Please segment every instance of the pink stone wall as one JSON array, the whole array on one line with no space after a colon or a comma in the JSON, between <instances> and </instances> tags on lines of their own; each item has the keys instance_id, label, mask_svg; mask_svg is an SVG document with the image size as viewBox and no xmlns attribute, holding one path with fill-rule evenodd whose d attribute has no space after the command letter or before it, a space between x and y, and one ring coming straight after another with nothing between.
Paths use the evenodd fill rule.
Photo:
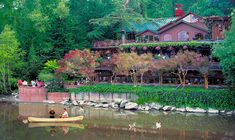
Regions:
<instances>
[{"instance_id":1,"label":"pink stone wall","mask_svg":"<svg viewBox=\"0 0 235 140\"><path fill-rule=\"evenodd\" d=\"M45 99L46 101L46 92L47 92L46 88L39 88L35 87L21 86L23 87L19 87L19 98L21 102L43 102ZM137 99L137 97L136 95L125 93L127 94L108 94L90 93L80 93L75 95L77 96L75 97L77 100L96 101L107 101L111 102L112 101L116 98L119 98L133 100ZM53 101L54 101L57 103L59 103L64 100L70 98L70 96L68 93L64 92L49 92L47 95L47 99Z\"/></svg>"},{"instance_id":2,"label":"pink stone wall","mask_svg":"<svg viewBox=\"0 0 235 140\"><path fill-rule=\"evenodd\" d=\"M66 99L70 99L68 98L70 97L68 93L64 92L51 92L49 93L48 94L48 100L52 100L56 102L57 103L58 103Z\"/></svg>"},{"instance_id":3,"label":"pink stone wall","mask_svg":"<svg viewBox=\"0 0 235 140\"><path fill-rule=\"evenodd\" d=\"M46 89L42 87L40 88L36 87L22 86L20 87L19 88L19 100L23 102L43 102L43 100L46 100Z\"/></svg>"},{"instance_id":4,"label":"pink stone wall","mask_svg":"<svg viewBox=\"0 0 235 140\"><path fill-rule=\"evenodd\" d=\"M172 41L178 41L178 33L181 31L185 31L189 33L189 40L193 40L193 38L194 38L196 34L200 33L203 34L204 37L207 33L207 32L200 30L196 28L195 28L183 23L180 24L160 34L160 41L164 41L164 35L169 34L172 36Z\"/></svg>"},{"instance_id":5,"label":"pink stone wall","mask_svg":"<svg viewBox=\"0 0 235 140\"><path fill-rule=\"evenodd\" d=\"M22 102L44 102L42 101L46 100L46 95L47 89L42 87L40 88L36 87L22 86L20 87L19 88L19 100ZM57 103L58 103L64 100L69 98L69 94L65 92L64 93L62 92L50 92L52 93L48 93L48 100L52 100L56 102Z\"/></svg>"}]
</instances>

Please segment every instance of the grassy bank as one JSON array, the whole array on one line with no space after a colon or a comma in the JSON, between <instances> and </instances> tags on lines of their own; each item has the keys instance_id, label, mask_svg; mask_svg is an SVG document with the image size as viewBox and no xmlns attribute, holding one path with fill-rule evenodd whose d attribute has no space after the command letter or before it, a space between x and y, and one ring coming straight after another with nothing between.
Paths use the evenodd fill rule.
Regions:
<instances>
[{"instance_id":1,"label":"grassy bank","mask_svg":"<svg viewBox=\"0 0 235 140\"><path fill-rule=\"evenodd\" d=\"M83 92L89 92L105 94L112 93L117 93L121 94L126 93L131 93L135 94L139 97L137 101L136 102L140 104L156 102L165 105L170 105L178 107L188 106L189 107L198 107L207 109L208 108L223 109L228 110L235 109L235 99L234 95L229 92L229 90L225 89L213 89L207 90L200 88L193 87L183 88L166 87L152 86L142 86L134 87L130 85L118 85L102 84L98 84L100 85L83 86L76 89L70 89L70 92L73 92L77 94Z\"/></svg>"}]
</instances>

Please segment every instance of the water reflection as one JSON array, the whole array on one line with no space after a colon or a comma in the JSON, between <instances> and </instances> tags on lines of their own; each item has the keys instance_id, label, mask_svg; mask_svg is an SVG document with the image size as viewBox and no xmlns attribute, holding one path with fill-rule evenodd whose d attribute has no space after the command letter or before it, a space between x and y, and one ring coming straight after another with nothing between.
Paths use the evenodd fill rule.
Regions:
<instances>
[{"instance_id":1,"label":"water reflection","mask_svg":"<svg viewBox=\"0 0 235 140\"><path fill-rule=\"evenodd\" d=\"M10 139L25 140L32 140L30 139L39 140L39 139L50 140L53 134L53 139L58 140L65 139L63 140L78 139L85 140L89 139L104 140L114 140L118 139L127 140L133 139L138 140L142 139L147 140L159 140L157 139L180 140L188 139L193 140L218 140L222 139L229 140L235 139L235 116L229 116L209 115L201 114L190 114L171 112L173 113L153 112L149 113L135 112L120 110L104 109L88 108L84 108L85 112L81 112L79 107L73 107L75 106L68 107L68 112L71 116L84 115L84 120L80 123L67 123L63 124L55 123L31 123L26 125L18 121L17 119L25 118L29 116L42 117L48 117L48 111L52 106L59 115L63 110L64 106L59 104L54 105L36 104L29 104L21 103L17 105L5 104L0 104L0 117L2 118L0 121L0 137L4 140ZM161 127L158 127L160 123Z\"/></svg>"},{"instance_id":2,"label":"water reflection","mask_svg":"<svg viewBox=\"0 0 235 140\"><path fill-rule=\"evenodd\" d=\"M51 136L55 136L57 133L61 133L64 136L68 134L70 129L72 130L70 131L79 130L84 130L85 128L83 124L73 123L29 123L28 126L30 128L35 128L42 127L46 129L46 130L49 129L49 132Z\"/></svg>"}]
</instances>

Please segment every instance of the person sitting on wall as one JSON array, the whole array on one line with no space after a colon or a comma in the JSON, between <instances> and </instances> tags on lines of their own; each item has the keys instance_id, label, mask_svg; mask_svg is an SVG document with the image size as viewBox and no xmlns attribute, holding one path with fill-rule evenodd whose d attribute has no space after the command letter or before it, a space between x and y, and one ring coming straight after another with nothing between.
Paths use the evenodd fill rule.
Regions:
<instances>
[{"instance_id":1,"label":"person sitting on wall","mask_svg":"<svg viewBox=\"0 0 235 140\"><path fill-rule=\"evenodd\" d=\"M25 79L22 84L23 86L27 86L28 84L28 83Z\"/></svg>"},{"instance_id":2,"label":"person sitting on wall","mask_svg":"<svg viewBox=\"0 0 235 140\"><path fill-rule=\"evenodd\" d=\"M31 82L32 87L36 87L36 83L33 79Z\"/></svg>"},{"instance_id":3,"label":"person sitting on wall","mask_svg":"<svg viewBox=\"0 0 235 140\"><path fill-rule=\"evenodd\" d=\"M61 118L68 118L69 116L66 108L64 108L64 112L61 116Z\"/></svg>"},{"instance_id":4,"label":"person sitting on wall","mask_svg":"<svg viewBox=\"0 0 235 140\"><path fill-rule=\"evenodd\" d=\"M51 118L55 118L55 112L53 108L51 108L49 112L49 117Z\"/></svg>"},{"instance_id":5,"label":"person sitting on wall","mask_svg":"<svg viewBox=\"0 0 235 140\"><path fill-rule=\"evenodd\" d=\"M22 80L20 78L18 81L18 87L22 86Z\"/></svg>"}]
</instances>

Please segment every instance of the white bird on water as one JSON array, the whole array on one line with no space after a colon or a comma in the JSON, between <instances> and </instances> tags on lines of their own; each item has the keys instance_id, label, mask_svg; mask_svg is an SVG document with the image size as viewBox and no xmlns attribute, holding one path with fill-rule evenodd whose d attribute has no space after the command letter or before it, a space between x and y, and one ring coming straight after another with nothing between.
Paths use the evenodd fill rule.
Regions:
<instances>
[{"instance_id":1,"label":"white bird on water","mask_svg":"<svg viewBox=\"0 0 235 140\"><path fill-rule=\"evenodd\" d=\"M157 129L161 128L161 123L157 122L156 121L155 128Z\"/></svg>"},{"instance_id":2,"label":"white bird on water","mask_svg":"<svg viewBox=\"0 0 235 140\"><path fill-rule=\"evenodd\" d=\"M134 124L129 124L129 129L135 128L136 122L132 123Z\"/></svg>"}]
</instances>

